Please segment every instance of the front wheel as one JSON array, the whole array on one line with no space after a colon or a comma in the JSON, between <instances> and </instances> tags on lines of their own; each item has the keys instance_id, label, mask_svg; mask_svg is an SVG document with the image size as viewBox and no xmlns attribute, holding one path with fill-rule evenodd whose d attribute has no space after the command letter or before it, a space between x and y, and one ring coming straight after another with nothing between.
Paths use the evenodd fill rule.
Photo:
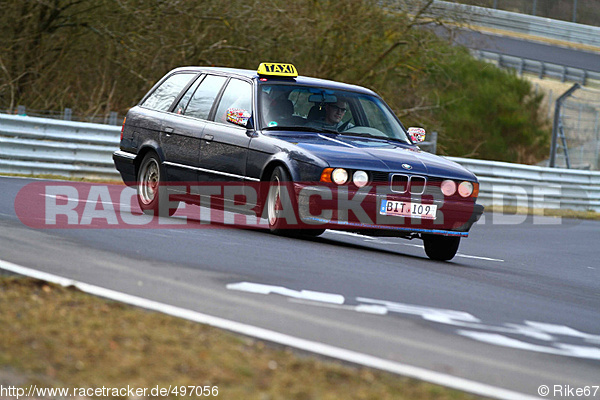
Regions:
<instances>
[{"instance_id":1,"label":"front wheel","mask_svg":"<svg viewBox=\"0 0 600 400\"><path fill-rule=\"evenodd\" d=\"M293 230L289 228L289 225L297 225L297 222L294 211L293 190L291 184L291 179L288 172L282 167L278 165L274 170L271 176L269 188L266 201L266 206L268 225L271 232L275 234L286 235L292 234Z\"/></svg>"},{"instance_id":2,"label":"front wheel","mask_svg":"<svg viewBox=\"0 0 600 400\"><path fill-rule=\"evenodd\" d=\"M430 259L440 261L447 261L452 259L456 255L460 242L460 237L435 235L423 235L424 248L427 255Z\"/></svg>"}]
</instances>

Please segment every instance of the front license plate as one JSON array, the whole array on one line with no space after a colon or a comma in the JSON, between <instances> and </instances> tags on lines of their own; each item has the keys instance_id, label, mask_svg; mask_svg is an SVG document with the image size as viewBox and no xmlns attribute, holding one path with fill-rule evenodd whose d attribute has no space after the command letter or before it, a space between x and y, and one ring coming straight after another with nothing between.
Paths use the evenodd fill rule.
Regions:
<instances>
[{"instance_id":1,"label":"front license plate","mask_svg":"<svg viewBox=\"0 0 600 400\"><path fill-rule=\"evenodd\" d=\"M380 211L380 214L385 215L398 216L425 219L436 219L437 205L436 205L398 201L382 200Z\"/></svg>"}]
</instances>

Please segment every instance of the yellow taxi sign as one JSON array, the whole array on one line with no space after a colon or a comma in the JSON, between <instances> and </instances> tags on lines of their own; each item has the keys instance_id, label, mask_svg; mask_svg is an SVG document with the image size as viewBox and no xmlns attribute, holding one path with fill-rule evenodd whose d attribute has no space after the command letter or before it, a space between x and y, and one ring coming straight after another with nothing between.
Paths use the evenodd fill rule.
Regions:
<instances>
[{"instance_id":1,"label":"yellow taxi sign","mask_svg":"<svg viewBox=\"0 0 600 400\"><path fill-rule=\"evenodd\" d=\"M295 77L299 76L294 65L290 64L282 63L261 63L258 68L258 75L271 76Z\"/></svg>"}]
</instances>

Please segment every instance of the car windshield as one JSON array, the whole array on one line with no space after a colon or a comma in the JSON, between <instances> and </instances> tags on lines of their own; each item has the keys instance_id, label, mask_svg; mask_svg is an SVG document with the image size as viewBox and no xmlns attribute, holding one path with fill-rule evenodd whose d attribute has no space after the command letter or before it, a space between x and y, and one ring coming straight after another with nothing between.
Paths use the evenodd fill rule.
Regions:
<instances>
[{"instance_id":1,"label":"car windshield","mask_svg":"<svg viewBox=\"0 0 600 400\"><path fill-rule=\"evenodd\" d=\"M262 130L286 130L329 133L340 135L374 138L384 140L391 140L409 144L410 142L404 129L385 103L380 98L363 93L306 86L268 83L260 86L259 104L260 110L259 125Z\"/></svg>"}]
</instances>

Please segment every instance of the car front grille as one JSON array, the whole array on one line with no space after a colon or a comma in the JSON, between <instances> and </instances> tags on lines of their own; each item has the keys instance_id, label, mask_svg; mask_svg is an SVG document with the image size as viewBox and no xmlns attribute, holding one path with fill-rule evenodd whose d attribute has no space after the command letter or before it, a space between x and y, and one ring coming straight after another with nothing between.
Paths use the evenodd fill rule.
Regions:
<instances>
[{"instance_id":1,"label":"car front grille","mask_svg":"<svg viewBox=\"0 0 600 400\"><path fill-rule=\"evenodd\" d=\"M410 175L402 173L394 173L375 171L377 172L371 172L372 182L375 184L388 183L391 191L397 193L426 194L430 191L428 183L427 185L428 178L420 175Z\"/></svg>"}]
</instances>

